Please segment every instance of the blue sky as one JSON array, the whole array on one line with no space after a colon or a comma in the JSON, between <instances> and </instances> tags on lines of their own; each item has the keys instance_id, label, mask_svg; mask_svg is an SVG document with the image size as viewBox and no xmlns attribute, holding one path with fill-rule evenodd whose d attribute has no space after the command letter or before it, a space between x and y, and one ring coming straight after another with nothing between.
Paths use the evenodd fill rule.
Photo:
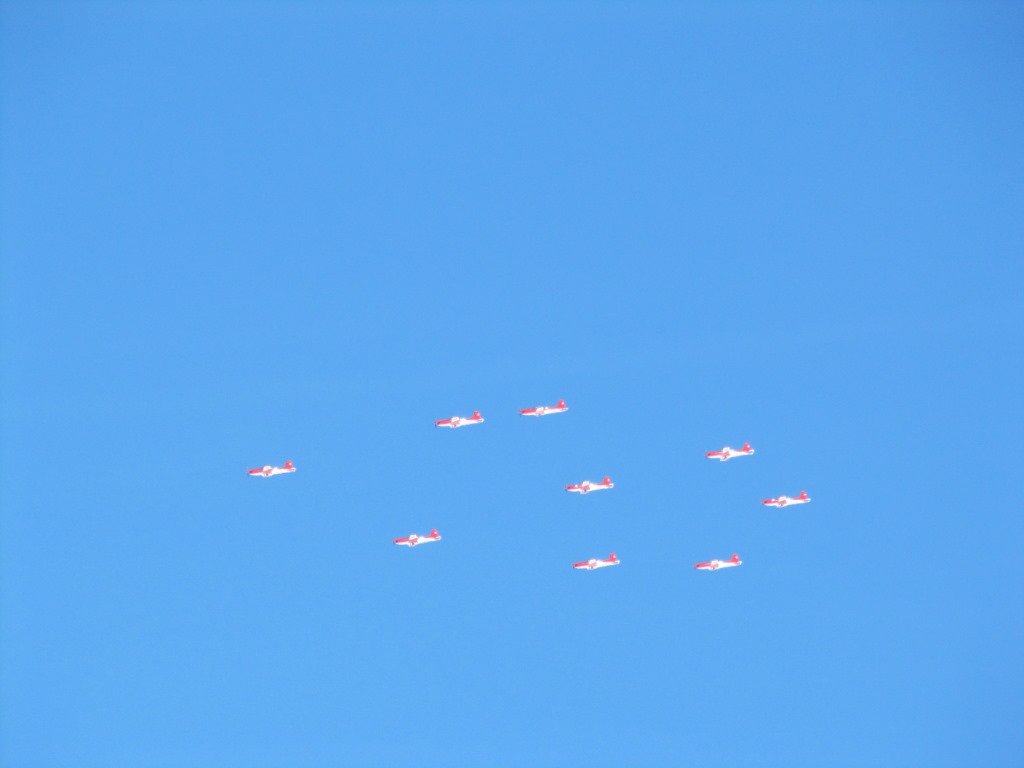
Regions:
<instances>
[{"instance_id":1,"label":"blue sky","mask_svg":"<svg viewBox=\"0 0 1024 768\"><path fill-rule=\"evenodd\" d=\"M1024 179L1022 6L1012 3L145 4L4 2L0 8L0 378L0 757L10 766L681 765L712 761L764 766L1019 765L1024 757L1024 577L1019 477ZM611 474L615 490L582 498L562 492L564 484ZM438 527L444 542L412 550L391 546L391 538ZM719 465L701 454L746 440L758 455ZM291 458L296 475L253 481L243 470ZM480 409L485 425L447 432L431 422ZM759 499L808 489L813 504L768 510ZM692 563L739 552L745 566L710 575ZM521 419L517 409L564 399L568 415ZM569 564L614 551L623 565L585 574Z\"/></svg>"}]
</instances>

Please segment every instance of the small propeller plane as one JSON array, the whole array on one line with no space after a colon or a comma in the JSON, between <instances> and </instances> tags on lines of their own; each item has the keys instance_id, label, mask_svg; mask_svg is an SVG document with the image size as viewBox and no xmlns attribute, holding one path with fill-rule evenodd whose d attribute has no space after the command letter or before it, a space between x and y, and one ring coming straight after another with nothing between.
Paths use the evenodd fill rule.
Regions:
<instances>
[{"instance_id":1,"label":"small propeller plane","mask_svg":"<svg viewBox=\"0 0 1024 768\"><path fill-rule=\"evenodd\" d=\"M737 554L733 554L730 560L724 561L716 559L706 562L694 564L696 569L714 571L723 568L727 568L742 565L742 562Z\"/></svg>"},{"instance_id":2,"label":"small propeller plane","mask_svg":"<svg viewBox=\"0 0 1024 768\"><path fill-rule=\"evenodd\" d=\"M252 469L248 470L248 475L256 477L269 477L280 474L293 473L296 469L291 460L288 460L283 467L276 467L268 465L262 468Z\"/></svg>"},{"instance_id":3,"label":"small propeller plane","mask_svg":"<svg viewBox=\"0 0 1024 768\"><path fill-rule=\"evenodd\" d=\"M619 565L620 562L615 553L611 553L609 558L605 560L593 558L586 561L574 563L572 568L583 570L592 570L605 567Z\"/></svg>"},{"instance_id":4,"label":"small propeller plane","mask_svg":"<svg viewBox=\"0 0 1024 768\"><path fill-rule=\"evenodd\" d=\"M589 480L585 480L580 483L566 486L565 487L566 492L572 492L579 493L584 495L590 492L599 490L610 489L614 487L614 483L611 481L609 476L605 476L603 480L599 483L593 483Z\"/></svg>"},{"instance_id":5,"label":"small propeller plane","mask_svg":"<svg viewBox=\"0 0 1024 768\"><path fill-rule=\"evenodd\" d=\"M717 459L723 462L735 457L752 455L756 452L751 448L750 443L745 443L741 449L736 449L726 446L719 451L705 452L705 456L710 459Z\"/></svg>"},{"instance_id":6,"label":"small propeller plane","mask_svg":"<svg viewBox=\"0 0 1024 768\"><path fill-rule=\"evenodd\" d=\"M442 538L436 529L433 529L429 536L420 536L412 533L409 537L394 539L393 543L397 545L404 546L415 547L421 544L438 541Z\"/></svg>"},{"instance_id":7,"label":"small propeller plane","mask_svg":"<svg viewBox=\"0 0 1024 768\"><path fill-rule=\"evenodd\" d=\"M471 417L464 417L454 416L449 419L439 420L434 422L436 427L459 428L467 425L483 423L484 419L481 415L479 411L475 411Z\"/></svg>"},{"instance_id":8,"label":"small propeller plane","mask_svg":"<svg viewBox=\"0 0 1024 768\"><path fill-rule=\"evenodd\" d=\"M779 508L790 505L802 504L809 503L811 500L806 491L801 491L800 495L795 498L785 496L781 496L777 498L762 500L762 504Z\"/></svg>"},{"instance_id":9,"label":"small propeller plane","mask_svg":"<svg viewBox=\"0 0 1024 768\"><path fill-rule=\"evenodd\" d=\"M567 412L568 408L565 404L565 400L559 400L557 406L540 406L520 410L520 414L526 416L543 416L551 414Z\"/></svg>"}]
</instances>

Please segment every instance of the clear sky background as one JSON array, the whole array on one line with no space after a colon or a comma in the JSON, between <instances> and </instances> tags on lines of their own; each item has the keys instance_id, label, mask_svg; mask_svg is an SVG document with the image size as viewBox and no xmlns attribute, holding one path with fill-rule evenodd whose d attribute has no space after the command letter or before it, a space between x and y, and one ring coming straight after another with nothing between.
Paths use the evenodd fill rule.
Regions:
<instances>
[{"instance_id":1,"label":"clear sky background","mask_svg":"<svg viewBox=\"0 0 1024 768\"><path fill-rule=\"evenodd\" d=\"M1018 3L84 3L4 2L0 8L0 224L2 328L0 507L0 760L4 766L552 766L556 765L1019 766L1024 762L1024 527L1020 469L1024 239L1024 6ZM610 474L617 488L585 497L563 493L563 485ZM751 441L755 457L713 464L702 453ZM409 551L390 539L437 527L444 541ZM431 422L477 409L486 424L448 432ZM758 500L808 490L813 504L775 511ZM245 469L293 459L299 472L262 481ZM736 552L744 567L704 574L692 563ZM561 398L571 411L535 421L516 411ZM622 566L588 573L569 564L614 551Z\"/></svg>"}]
</instances>

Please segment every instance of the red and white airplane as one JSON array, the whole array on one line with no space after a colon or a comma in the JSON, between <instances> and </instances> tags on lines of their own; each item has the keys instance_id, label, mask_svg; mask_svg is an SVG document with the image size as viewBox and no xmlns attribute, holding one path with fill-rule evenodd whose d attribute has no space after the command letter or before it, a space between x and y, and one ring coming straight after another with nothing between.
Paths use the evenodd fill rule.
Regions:
<instances>
[{"instance_id":1,"label":"red and white airplane","mask_svg":"<svg viewBox=\"0 0 1024 768\"><path fill-rule=\"evenodd\" d=\"M716 569L732 567L742 565L742 562L737 554L733 554L730 560L724 561L716 559L706 562L695 564L696 569L715 571Z\"/></svg>"},{"instance_id":2,"label":"red and white airplane","mask_svg":"<svg viewBox=\"0 0 1024 768\"><path fill-rule=\"evenodd\" d=\"M589 480L585 480L578 484L569 485L565 487L565 491L585 494L594 491L614 488L614 485L609 476L605 476L603 480L599 483L593 483Z\"/></svg>"},{"instance_id":3,"label":"red and white airplane","mask_svg":"<svg viewBox=\"0 0 1024 768\"><path fill-rule=\"evenodd\" d=\"M409 537L394 539L393 543L397 545L413 547L426 543L440 541L442 538L436 529L433 529L429 536L420 536L412 533Z\"/></svg>"},{"instance_id":4,"label":"red and white airplane","mask_svg":"<svg viewBox=\"0 0 1024 768\"><path fill-rule=\"evenodd\" d=\"M611 553L609 558L605 560L593 558L583 562L578 562L573 564L573 568L584 570L592 570L605 567L619 565L620 561L614 553Z\"/></svg>"},{"instance_id":5,"label":"red and white airplane","mask_svg":"<svg viewBox=\"0 0 1024 768\"><path fill-rule=\"evenodd\" d=\"M276 475L296 472L296 469L291 460L288 460L283 467L276 467L268 465L262 468L252 469L248 470L248 475L256 477L270 477Z\"/></svg>"},{"instance_id":6,"label":"red and white airplane","mask_svg":"<svg viewBox=\"0 0 1024 768\"><path fill-rule=\"evenodd\" d=\"M543 416L558 413L562 413L568 410L564 400L559 400L557 406L541 406L530 408L520 410L520 414L526 416Z\"/></svg>"},{"instance_id":7,"label":"red and white airplane","mask_svg":"<svg viewBox=\"0 0 1024 768\"><path fill-rule=\"evenodd\" d=\"M733 449L727 445L719 451L706 452L705 456L710 459L717 459L723 462L735 457L753 455L755 452L749 443L744 443L743 448L739 449Z\"/></svg>"},{"instance_id":8,"label":"red and white airplane","mask_svg":"<svg viewBox=\"0 0 1024 768\"><path fill-rule=\"evenodd\" d=\"M811 500L808 496L806 491L801 491L800 495L795 498L784 496L772 499L768 499L762 500L762 504L770 506L774 506L779 508L790 505L809 503Z\"/></svg>"},{"instance_id":9,"label":"red and white airplane","mask_svg":"<svg viewBox=\"0 0 1024 768\"><path fill-rule=\"evenodd\" d=\"M458 428L467 425L483 423L485 419L481 416L479 411L475 411L471 417L463 417L455 416L449 419L434 421L436 427Z\"/></svg>"}]
</instances>

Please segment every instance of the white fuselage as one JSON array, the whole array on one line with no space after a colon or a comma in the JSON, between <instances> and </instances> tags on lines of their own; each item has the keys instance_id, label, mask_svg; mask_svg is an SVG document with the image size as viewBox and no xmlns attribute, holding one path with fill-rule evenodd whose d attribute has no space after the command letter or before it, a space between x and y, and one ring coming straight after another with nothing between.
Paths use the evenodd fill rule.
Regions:
<instances>
[{"instance_id":1,"label":"white fuselage","mask_svg":"<svg viewBox=\"0 0 1024 768\"><path fill-rule=\"evenodd\" d=\"M459 428L468 425L483 423L484 418L474 418L454 417L446 422L437 424L437 426L451 428Z\"/></svg>"},{"instance_id":2,"label":"white fuselage","mask_svg":"<svg viewBox=\"0 0 1024 768\"><path fill-rule=\"evenodd\" d=\"M292 473L296 471L295 467L290 468L265 466L261 471L250 473L254 476L269 477L282 474Z\"/></svg>"},{"instance_id":3,"label":"white fuselage","mask_svg":"<svg viewBox=\"0 0 1024 768\"><path fill-rule=\"evenodd\" d=\"M614 483L603 484L605 483L592 483L589 481L584 481L576 486L568 489L571 492L586 494L593 491L604 490L614 487Z\"/></svg>"},{"instance_id":4,"label":"white fuselage","mask_svg":"<svg viewBox=\"0 0 1024 768\"><path fill-rule=\"evenodd\" d=\"M569 409L566 407L539 407L526 412L521 415L530 416L543 416L558 413L563 413Z\"/></svg>"},{"instance_id":5,"label":"white fuselage","mask_svg":"<svg viewBox=\"0 0 1024 768\"><path fill-rule=\"evenodd\" d=\"M414 547L426 543L438 541L442 538L439 536L419 536L414 534L403 540L398 540L395 543L401 546L405 546Z\"/></svg>"},{"instance_id":6,"label":"white fuselage","mask_svg":"<svg viewBox=\"0 0 1024 768\"><path fill-rule=\"evenodd\" d=\"M592 570L605 567L617 565L619 564L619 560L610 560L590 559L585 563L574 566L579 569Z\"/></svg>"},{"instance_id":7,"label":"white fuselage","mask_svg":"<svg viewBox=\"0 0 1024 768\"><path fill-rule=\"evenodd\" d=\"M707 458L716 459L724 462L736 457L743 456L748 456L754 453L753 449L746 450L740 449L733 449L727 446L720 451L717 452Z\"/></svg>"},{"instance_id":8,"label":"white fuselage","mask_svg":"<svg viewBox=\"0 0 1024 768\"><path fill-rule=\"evenodd\" d=\"M742 562L737 562L718 560L713 560L699 566L698 569L707 570L717 570L719 569L737 566L742 564Z\"/></svg>"},{"instance_id":9,"label":"white fuselage","mask_svg":"<svg viewBox=\"0 0 1024 768\"><path fill-rule=\"evenodd\" d=\"M782 496L767 502L768 505L780 508L800 504L804 504L810 502L811 498L793 498Z\"/></svg>"}]
</instances>

